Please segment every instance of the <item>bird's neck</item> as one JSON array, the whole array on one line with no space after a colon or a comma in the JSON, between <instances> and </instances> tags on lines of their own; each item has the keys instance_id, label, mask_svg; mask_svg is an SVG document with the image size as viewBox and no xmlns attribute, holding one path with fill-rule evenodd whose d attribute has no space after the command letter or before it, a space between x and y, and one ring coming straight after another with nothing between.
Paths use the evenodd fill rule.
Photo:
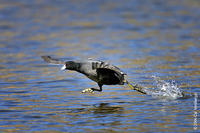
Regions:
<instances>
[{"instance_id":1,"label":"bird's neck","mask_svg":"<svg viewBox=\"0 0 200 133\"><path fill-rule=\"evenodd\" d=\"M75 63L71 64L71 66L67 69L75 71L80 72L80 63Z\"/></svg>"}]
</instances>

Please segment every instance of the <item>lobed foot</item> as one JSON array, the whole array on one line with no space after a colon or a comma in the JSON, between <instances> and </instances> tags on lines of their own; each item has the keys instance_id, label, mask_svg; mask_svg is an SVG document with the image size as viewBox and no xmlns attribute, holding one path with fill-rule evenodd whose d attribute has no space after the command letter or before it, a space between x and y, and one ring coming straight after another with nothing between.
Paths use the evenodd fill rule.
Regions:
<instances>
[{"instance_id":1,"label":"lobed foot","mask_svg":"<svg viewBox=\"0 0 200 133\"><path fill-rule=\"evenodd\" d=\"M92 88L87 88L83 90L82 93L94 93L94 89Z\"/></svg>"}]
</instances>

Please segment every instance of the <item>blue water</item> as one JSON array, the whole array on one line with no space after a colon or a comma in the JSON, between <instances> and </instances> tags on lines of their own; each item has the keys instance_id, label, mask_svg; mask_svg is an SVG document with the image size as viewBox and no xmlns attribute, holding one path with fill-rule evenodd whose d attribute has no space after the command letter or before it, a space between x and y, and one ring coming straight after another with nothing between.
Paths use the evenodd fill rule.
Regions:
<instances>
[{"instance_id":1,"label":"blue water","mask_svg":"<svg viewBox=\"0 0 200 133\"><path fill-rule=\"evenodd\" d=\"M0 132L94 132L182 132L200 132L199 108L200 72L200 24L200 1L196 0L170 0L166 1L152 0L127 0L123 1L117 0L88 0L82 1L78 0L74 1L70 0L38 0L34 1L24 0L1 0L0 3L0 118ZM152 96L153 95L144 95L130 89L127 85L121 86L103 86L103 92L97 92L93 94L81 94L82 90L89 87L98 87L95 83L79 73L67 71L66 72L60 71L60 67L47 64L39 57L43 55L49 55L66 60L86 59L90 58L107 61L121 68L128 75L127 79L149 89L163 89L162 85L167 84L167 88L194 93L195 96L181 99ZM160 78L156 81L152 76ZM156 82L162 80L162 84Z\"/></svg>"}]
</instances>

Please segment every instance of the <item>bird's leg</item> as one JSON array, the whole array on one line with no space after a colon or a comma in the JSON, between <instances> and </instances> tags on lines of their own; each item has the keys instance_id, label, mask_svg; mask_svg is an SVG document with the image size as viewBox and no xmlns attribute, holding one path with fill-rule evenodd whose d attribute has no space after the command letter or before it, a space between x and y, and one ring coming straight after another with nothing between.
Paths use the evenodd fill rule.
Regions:
<instances>
[{"instance_id":1,"label":"bird's leg","mask_svg":"<svg viewBox=\"0 0 200 133\"><path fill-rule=\"evenodd\" d=\"M98 85L100 89L92 88L88 88L83 90L82 93L87 93L85 92L94 93L94 91L98 91L101 92L102 91L102 87L103 85L102 84L98 84Z\"/></svg>"},{"instance_id":2,"label":"bird's leg","mask_svg":"<svg viewBox=\"0 0 200 133\"><path fill-rule=\"evenodd\" d=\"M87 92L91 93L95 93L94 92L93 88L87 88L83 90L82 93L87 93Z\"/></svg>"},{"instance_id":3,"label":"bird's leg","mask_svg":"<svg viewBox=\"0 0 200 133\"><path fill-rule=\"evenodd\" d=\"M101 92L102 90L102 88L103 84L99 84L98 82L99 89L93 88L92 87L93 91L97 91Z\"/></svg>"}]
</instances>

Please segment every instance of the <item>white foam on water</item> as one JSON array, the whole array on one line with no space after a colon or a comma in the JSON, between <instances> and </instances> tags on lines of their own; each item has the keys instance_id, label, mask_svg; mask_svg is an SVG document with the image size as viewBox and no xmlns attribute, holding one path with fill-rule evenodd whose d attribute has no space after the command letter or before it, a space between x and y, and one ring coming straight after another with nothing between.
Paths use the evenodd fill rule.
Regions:
<instances>
[{"instance_id":1,"label":"white foam on water","mask_svg":"<svg viewBox=\"0 0 200 133\"><path fill-rule=\"evenodd\" d=\"M157 87L155 88L151 91L149 90L147 93L147 94L152 96L155 97L160 98L164 98L175 99L183 97L183 95L181 89L180 89L175 81L168 82L160 79L159 77L153 76L151 77L153 78L155 82Z\"/></svg>"}]
</instances>

